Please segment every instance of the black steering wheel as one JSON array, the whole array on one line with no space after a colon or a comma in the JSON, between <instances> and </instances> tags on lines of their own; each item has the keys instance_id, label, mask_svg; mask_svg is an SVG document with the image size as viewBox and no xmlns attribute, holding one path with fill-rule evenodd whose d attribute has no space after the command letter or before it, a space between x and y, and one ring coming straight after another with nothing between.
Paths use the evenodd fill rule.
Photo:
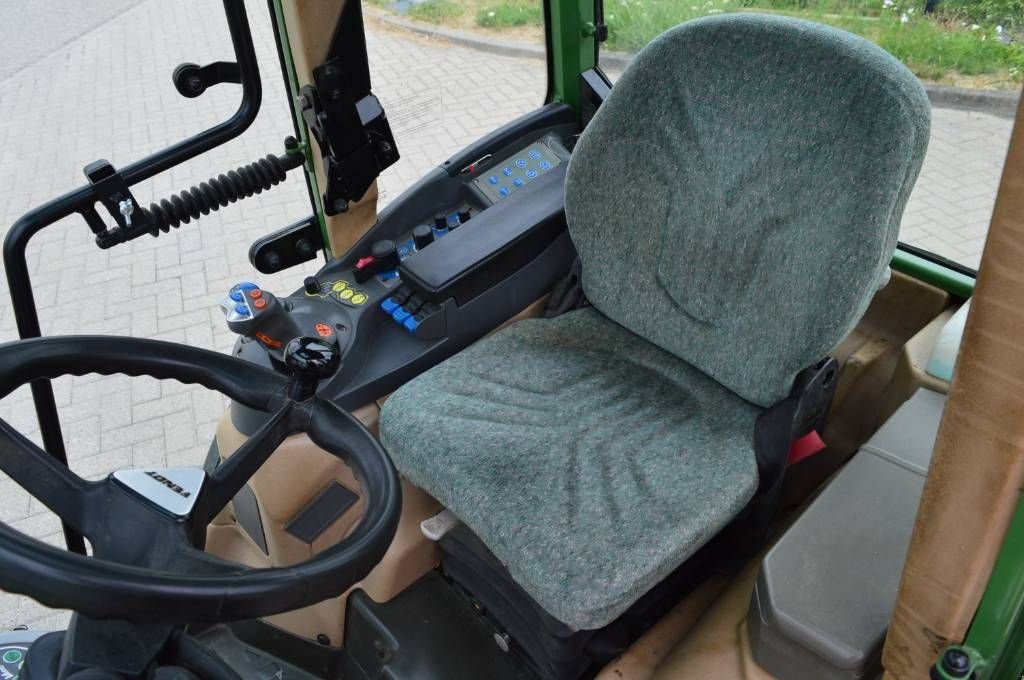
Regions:
<instances>
[{"instance_id":1,"label":"black steering wheel","mask_svg":"<svg viewBox=\"0 0 1024 680\"><path fill-rule=\"evenodd\" d=\"M211 623L254 618L297 609L341 594L370 571L384 555L396 530L401 506L400 482L390 459L374 437L349 413L315 395L317 381L337 368L337 357L314 339L298 339L289 344L292 379L230 356L173 343L120 337L70 336L27 340L0 345L0 399L27 382L69 374L142 375L203 385L251 408L272 414L267 422L216 470L199 478L202 483L186 486L153 471L144 481L115 473L98 482L85 481L0 419L0 469L91 542L92 558L57 549L0 523L0 589L29 596L50 607L70 609L90 617L138 622ZM336 545L293 567L252 568L224 561L202 551L206 527L288 436L303 431L319 446L348 463L362 486L364 514L355 531ZM177 494L179 505L156 503L148 497L158 493Z\"/></svg>"}]
</instances>

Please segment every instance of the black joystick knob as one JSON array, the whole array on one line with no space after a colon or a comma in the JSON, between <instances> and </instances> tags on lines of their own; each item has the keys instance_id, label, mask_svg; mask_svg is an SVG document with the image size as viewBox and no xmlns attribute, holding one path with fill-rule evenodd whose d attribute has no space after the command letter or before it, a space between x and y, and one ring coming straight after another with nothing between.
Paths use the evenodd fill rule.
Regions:
<instances>
[{"instance_id":1,"label":"black joystick knob","mask_svg":"<svg viewBox=\"0 0 1024 680\"><path fill-rule=\"evenodd\" d=\"M385 271L396 268L400 265L400 259L397 250L396 243L391 240L386 239L376 241L371 248L371 254L378 263L378 271Z\"/></svg>"},{"instance_id":2,"label":"black joystick knob","mask_svg":"<svg viewBox=\"0 0 1024 680\"><path fill-rule=\"evenodd\" d=\"M416 248L421 249L431 244L434 239L433 231L428 225L419 225L413 229L413 237Z\"/></svg>"},{"instance_id":3,"label":"black joystick knob","mask_svg":"<svg viewBox=\"0 0 1024 680\"><path fill-rule=\"evenodd\" d=\"M283 351L284 361L294 378L292 397L298 400L304 400L313 395L320 380L330 377L337 371L340 363L340 356L336 344L320 338L298 337L288 342Z\"/></svg>"},{"instance_id":4,"label":"black joystick knob","mask_svg":"<svg viewBox=\"0 0 1024 680\"><path fill-rule=\"evenodd\" d=\"M304 279L304 288L305 292L311 295L317 295L321 293L321 288L320 283L316 277L311 276Z\"/></svg>"}]
</instances>

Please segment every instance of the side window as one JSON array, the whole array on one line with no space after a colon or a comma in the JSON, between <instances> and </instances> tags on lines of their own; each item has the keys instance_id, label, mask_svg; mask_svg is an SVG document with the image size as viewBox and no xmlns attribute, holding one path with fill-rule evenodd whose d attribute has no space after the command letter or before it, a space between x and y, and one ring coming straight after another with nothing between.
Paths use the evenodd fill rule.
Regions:
<instances>
[{"instance_id":1,"label":"side window","mask_svg":"<svg viewBox=\"0 0 1024 680\"><path fill-rule=\"evenodd\" d=\"M923 82L933 103L931 140L922 171L906 209L900 232L900 241L974 270L979 264L1007 149L1017 101L1024 78L1024 0L603 0L609 38L601 47L599 65L613 83L622 73L634 54L660 33L684 21L710 15L741 11L790 15L835 26L875 42L905 63Z\"/></svg>"},{"instance_id":2,"label":"side window","mask_svg":"<svg viewBox=\"0 0 1024 680\"><path fill-rule=\"evenodd\" d=\"M373 88L384 104L402 159L383 174L380 180L381 206L386 205L423 174L463 147L501 126L543 104L548 87L543 0L427 0L413 1L371 0L363 5Z\"/></svg>"}]
</instances>

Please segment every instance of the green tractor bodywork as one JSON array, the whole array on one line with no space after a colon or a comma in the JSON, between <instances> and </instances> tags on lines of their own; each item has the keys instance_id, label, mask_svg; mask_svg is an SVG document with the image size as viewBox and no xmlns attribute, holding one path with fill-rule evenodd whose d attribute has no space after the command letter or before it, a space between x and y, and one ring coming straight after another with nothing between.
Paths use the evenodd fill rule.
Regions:
<instances>
[{"instance_id":1,"label":"green tractor bodywork","mask_svg":"<svg viewBox=\"0 0 1024 680\"><path fill-rule=\"evenodd\" d=\"M986 590L963 644L947 647L940 656L932 673L934 678L1020 679L1024 670L1024 500L1022 500L1009 528ZM581 74L597 66L600 27L594 0L545 0L549 82L548 100L568 104L579 113L581 102ZM975 276L951 263L900 247L890 263L893 269L965 299L971 296L975 283ZM274 0L273 5L284 73L293 102L292 107L302 147L307 156L306 171L312 190L312 195L325 242L329 242L320 191L313 169L309 133L295 102L299 87L290 49L280 0ZM958 657L967 658L968 670L964 672L944 662Z\"/></svg>"}]
</instances>

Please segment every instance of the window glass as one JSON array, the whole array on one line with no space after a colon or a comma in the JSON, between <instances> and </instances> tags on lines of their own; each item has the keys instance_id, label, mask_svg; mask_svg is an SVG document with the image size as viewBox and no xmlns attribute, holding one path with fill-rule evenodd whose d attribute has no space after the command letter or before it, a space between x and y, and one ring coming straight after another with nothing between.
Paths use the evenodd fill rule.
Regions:
<instances>
[{"instance_id":1,"label":"window glass","mask_svg":"<svg viewBox=\"0 0 1024 680\"><path fill-rule=\"evenodd\" d=\"M548 88L542 0L371 0L363 4L373 89L385 107L402 159L383 174L380 181L381 206L386 205L423 174L469 144L515 118L542 105Z\"/></svg>"},{"instance_id":2,"label":"window glass","mask_svg":"<svg viewBox=\"0 0 1024 680\"><path fill-rule=\"evenodd\" d=\"M1016 100L1024 77L1024 3L1020 0L603 0L610 37L600 50L600 66L613 83L639 49L668 28L697 17L740 11L791 15L835 26L874 41L906 64L925 84L933 103L932 136L922 172L906 208L900 234L901 241L975 269L978 265L1008 144ZM965 88L971 91L965 98L955 88Z\"/></svg>"}]
</instances>

